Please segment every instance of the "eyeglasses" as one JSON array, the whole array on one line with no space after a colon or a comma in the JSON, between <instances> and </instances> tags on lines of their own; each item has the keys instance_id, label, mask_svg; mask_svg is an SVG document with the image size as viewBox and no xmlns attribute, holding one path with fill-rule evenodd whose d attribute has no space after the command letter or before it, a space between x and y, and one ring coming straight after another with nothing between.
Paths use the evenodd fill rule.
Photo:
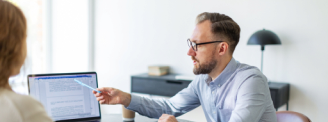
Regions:
<instances>
[{"instance_id":1,"label":"eyeglasses","mask_svg":"<svg viewBox=\"0 0 328 122\"><path fill-rule=\"evenodd\" d=\"M191 39L187 39L187 42L190 49L191 46L193 50L196 51L197 51L197 46L200 45L214 43L219 42L220 43L224 41L215 41L200 43L196 43L189 40Z\"/></svg>"}]
</instances>

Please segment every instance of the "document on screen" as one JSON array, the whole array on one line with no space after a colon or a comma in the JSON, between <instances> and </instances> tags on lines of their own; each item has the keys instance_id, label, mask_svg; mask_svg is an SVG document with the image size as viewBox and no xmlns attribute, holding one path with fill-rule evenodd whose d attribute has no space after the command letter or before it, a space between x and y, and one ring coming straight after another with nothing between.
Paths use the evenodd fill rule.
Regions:
<instances>
[{"instance_id":1,"label":"document on screen","mask_svg":"<svg viewBox=\"0 0 328 122\"><path fill-rule=\"evenodd\" d=\"M99 115L99 110L97 101L92 92L89 88L82 86L73 80L76 79L90 86L95 88L97 87L96 80L95 76L89 75L79 75L77 76L56 76L40 77L32 79L29 79L31 87L30 94L37 99L43 104L46 109L47 113L55 120L67 119L71 119Z\"/></svg>"}]
</instances>

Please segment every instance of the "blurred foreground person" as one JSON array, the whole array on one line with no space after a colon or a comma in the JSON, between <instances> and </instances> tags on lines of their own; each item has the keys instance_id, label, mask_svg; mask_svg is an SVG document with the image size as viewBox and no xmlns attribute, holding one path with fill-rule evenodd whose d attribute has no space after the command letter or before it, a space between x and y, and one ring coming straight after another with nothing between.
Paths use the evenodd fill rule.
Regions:
<instances>
[{"instance_id":1,"label":"blurred foreground person","mask_svg":"<svg viewBox=\"0 0 328 122\"><path fill-rule=\"evenodd\" d=\"M19 74L21 68L24 63L26 57L27 51L26 42L27 30L27 26L25 17L20 9L8 1L0 0L0 109L0 122L52 122L51 118L47 114L42 104L31 97L26 95L21 95L14 92L11 88L8 81L10 76L13 76Z\"/></svg>"}]
</instances>

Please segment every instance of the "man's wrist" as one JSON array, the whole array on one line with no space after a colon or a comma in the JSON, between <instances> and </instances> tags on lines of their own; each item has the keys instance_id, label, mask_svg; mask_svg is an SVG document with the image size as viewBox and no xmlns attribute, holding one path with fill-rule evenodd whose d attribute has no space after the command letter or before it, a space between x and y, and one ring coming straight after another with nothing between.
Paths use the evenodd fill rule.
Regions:
<instances>
[{"instance_id":1,"label":"man's wrist","mask_svg":"<svg viewBox=\"0 0 328 122\"><path fill-rule=\"evenodd\" d=\"M123 98L122 105L125 105L123 106L128 107L131 101L131 94L124 92L123 93Z\"/></svg>"}]
</instances>

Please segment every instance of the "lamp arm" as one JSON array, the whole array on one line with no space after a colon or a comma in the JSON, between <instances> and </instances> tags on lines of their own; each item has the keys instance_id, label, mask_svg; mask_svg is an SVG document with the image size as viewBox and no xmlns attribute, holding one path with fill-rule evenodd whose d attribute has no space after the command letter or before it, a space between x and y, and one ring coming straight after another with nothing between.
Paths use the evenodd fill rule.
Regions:
<instances>
[{"instance_id":1,"label":"lamp arm","mask_svg":"<svg viewBox=\"0 0 328 122\"><path fill-rule=\"evenodd\" d=\"M261 71L263 74L263 54L265 47L264 49L264 45L261 45Z\"/></svg>"}]
</instances>

